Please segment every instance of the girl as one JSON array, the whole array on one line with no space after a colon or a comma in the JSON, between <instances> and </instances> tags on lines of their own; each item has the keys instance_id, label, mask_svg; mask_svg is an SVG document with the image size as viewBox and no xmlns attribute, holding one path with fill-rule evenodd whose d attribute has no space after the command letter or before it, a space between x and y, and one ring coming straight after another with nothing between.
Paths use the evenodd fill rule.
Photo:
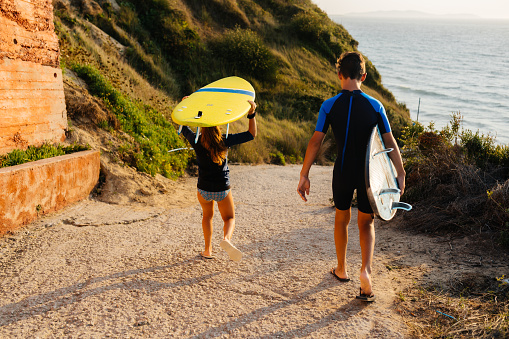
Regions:
<instances>
[{"instance_id":1,"label":"girl","mask_svg":"<svg viewBox=\"0 0 509 339\"><path fill-rule=\"evenodd\" d=\"M220 244L221 248L227 252L231 260L240 261L243 254L232 244L231 240L235 225L234 203L230 187L229 172L227 161L227 151L229 147L253 140L257 133L255 114L256 104L252 101L248 101L251 106L247 116L249 120L249 128L246 132L228 135L227 139L222 133L218 126L201 128L201 135L195 144L195 135L188 126L183 126L182 133L194 149L197 157L199 171L197 187L198 189L197 196L203 212L202 226L205 244L204 251L199 253L203 258L213 259L211 242L213 229L212 222L214 211L214 201L217 201L218 208L224 223L223 232L223 239Z\"/></svg>"}]
</instances>

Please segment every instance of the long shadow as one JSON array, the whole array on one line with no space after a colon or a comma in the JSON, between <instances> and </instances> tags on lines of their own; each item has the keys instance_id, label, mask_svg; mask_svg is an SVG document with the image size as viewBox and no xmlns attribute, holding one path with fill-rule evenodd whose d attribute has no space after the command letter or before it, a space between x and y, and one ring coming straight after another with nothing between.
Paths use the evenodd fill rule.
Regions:
<instances>
[{"instance_id":1,"label":"long shadow","mask_svg":"<svg viewBox=\"0 0 509 339\"><path fill-rule=\"evenodd\" d=\"M365 303L361 303L360 301L353 300L348 303L340 307L334 312L314 323L309 324L305 324L304 326L288 331L280 331L272 333L266 336L260 337L265 339L274 338L284 338L305 337L310 335L315 332L332 324L333 323L338 321L338 318L342 320L339 321L346 321L344 315L346 312L350 312L349 318L350 317L357 314L369 305Z\"/></svg>"},{"instance_id":2,"label":"long shadow","mask_svg":"<svg viewBox=\"0 0 509 339\"><path fill-rule=\"evenodd\" d=\"M273 273L288 269L293 264L305 262L316 262L316 260L330 259L332 266L336 258L336 254L333 245L333 231L332 227L328 228L308 227L300 227L296 225L295 230L287 233L281 234L276 237L270 238L263 241L253 241L240 247L241 250L249 255L249 257L264 261L264 269L256 271L243 277L247 282L255 282L259 276L269 276ZM315 246L313 242L291 250L280 251L284 248L291 246L304 238L315 239L320 239L316 249L309 249ZM258 281L256 284L261 285L273 292L286 297L290 296L284 287L278 289L277 286L262 283ZM329 239L330 244L321 243L321 241ZM331 247L331 251L326 251L327 246ZM264 258L268 258L271 262L266 262ZM315 253L310 255L307 253Z\"/></svg>"},{"instance_id":3,"label":"long shadow","mask_svg":"<svg viewBox=\"0 0 509 339\"><path fill-rule=\"evenodd\" d=\"M196 261L195 259L189 259L187 260L170 265L125 271L101 277L92 278L84 282L65 287L46 293L26 298L18 302L5 305L0 308L0 326L4 326L51 311L61 308L80 301L88 297L100 294L109 291L117 289L129 290L146 290L150 292L183 286L187 286L199 283L220 274L221 272L214 273L184 280L173 283L162 283L148 279L135 279L136 275L166 270L176 267L189 264ZM102 282L127 277L132 277L132 281L114 283L104 286L91 289L87 289L90 285Z\"/></svg>"},{"instance_id":4,"label":"long shadow","mask_svg":"<svg viewBox=\"0 0 509 339\"><path fill-rule=\"evenodd\" d=\"M325 280L315 287L295 295L290 299L278 302L274 304L254 310L229 322L210 328L206 331L191 337L194 338L208 338L222 336L227 331L232 331L235 329L240 328L250 323L257 321L270 314L283 308L297 304L304 301L309 297L315 294L332 287L329 281ZM271 334L268 338L284 336L300 336L304 333L311 333L330 324L331 321L336 320L338 314L353 310L355 314L363 310L367 305L354 300L340 307L337 311L330 315L313 324L309 324L301 328L286 332L278 332ZM358 306L354 307L356 303Z\"/></svg>"}]
</instances>

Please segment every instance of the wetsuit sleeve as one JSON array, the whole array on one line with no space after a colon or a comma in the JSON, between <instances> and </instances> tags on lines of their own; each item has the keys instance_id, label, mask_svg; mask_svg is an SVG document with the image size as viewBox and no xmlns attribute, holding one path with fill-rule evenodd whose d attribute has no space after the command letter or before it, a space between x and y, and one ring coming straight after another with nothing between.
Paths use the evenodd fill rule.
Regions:
<instances>
[{"instance_id":1,"label":"wetsuit sleeve","mask_svg":"<svg viewBox=\"0 0 509 339\"><path fill-rule=\"evenodd\" d=\"M195 140L196 134L187 126L182 126L182 133L191 145L193 148L195 145Z\"/></svg>"},{"instance_id":2,"label":"wetsuit sleeve","mask_svg":"<svg viewBox=\"0 0 509 339\"><path fill-rule=\"evenodd\" d=\"M336 101L340 98L342 94L341 93L336 96L328 99L322 103L319 113L317 123L315 130L319 132L326 133L329 127L330 123L329 114L332 108Z\"/></svg>"},{"instance_id":3,"label":"wetsuit sleeve","mask_svg":"<svg viewBox=\"0 0 509 339\"><path fill-rule=\"evenodd\" d=\"M326 111L326 106L324 102L321 107L319 113L315 131L326 133L329 127L330 121L329 123L328 115L328 111Z\"/></svg>"},{"instance_id":4,"label":"wetsuit sleeve","mask_svg":"<svg viewBox=\"0 0 509 339\"><path fill-rule=\"evenodd\" d=\"M390 124L388 120L384 106L380 104L380 109L378 112L378 124L380 131L381 134L387 133L391 132L391 129Z\"/></svg>"},{"instance_id":5,"label":"wetsuit sleeve","mask_svg":"<svg viewBox=\"0 0 509 339\"><path fill-rule=\"evenodd\" d=\"M253 135L248 131L240 133L232 134L231 134L226 138L223 136L226 148L227 147L229 147L240 144L250 141L254 139Z\"/></svg>"}]
</instances>

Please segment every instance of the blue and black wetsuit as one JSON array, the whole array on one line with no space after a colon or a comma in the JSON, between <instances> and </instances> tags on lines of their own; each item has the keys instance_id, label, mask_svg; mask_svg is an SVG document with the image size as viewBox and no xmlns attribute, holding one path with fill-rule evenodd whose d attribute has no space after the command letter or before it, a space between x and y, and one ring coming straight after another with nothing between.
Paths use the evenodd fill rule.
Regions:
<instances>
[{"instance_id":1,"label":"blue and black wetsuit","mask_svg":"<svg viewBox=\"0 0 509 339\"><path fill-rule=\"evenodd\" d=\"M326 133L330 125L337 144L337 156L333 173L333 196L336 208L340 210L346 210L350 208L354 190L357 189L358 210L365 213L373 213L367 197L367 192L365 184L365 160L367 146L373 127L378 124L381 134L392 132L387 118L385 110L381 102L359 90L352 91L342 90L339 94L325 101L321 106L315 131Z\"/></svg>"},{"instance_id":2,"label":"blue and black wetsuit","mask_svg":"<svg viewBox=\"0 0 509 339\"><path fill-rule=\"evenodd\" d=\"M204 148L199 141L195 144L195 138L196 134L187 126L183 126L182 133L194 149L197 157L199 171L197 187L203 191L212 192L221 192L230 189L229 170L227 159L227 157L220 166L212 161L209 151ZM226 147L228 148L232 146L250 141L254 139L253 135L248 131L240 133L230 134L227 139L223 134L223 139Z\"/></svg>"}]
</instances>

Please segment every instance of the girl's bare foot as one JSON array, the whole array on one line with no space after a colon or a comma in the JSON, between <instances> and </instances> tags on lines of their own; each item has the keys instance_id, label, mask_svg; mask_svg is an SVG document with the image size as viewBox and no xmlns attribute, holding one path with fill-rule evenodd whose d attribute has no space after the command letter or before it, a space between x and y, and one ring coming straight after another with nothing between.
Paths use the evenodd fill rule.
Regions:
<instances>
[{"instance_id":1,"label":"girl's bare foot","mask_svg":"<svg viewBox=\"0 0 509 339\"><path fill-rule=\"evenodd\" d=\"M345 271L341 272L337 267L331 269L331 274L336 277L339 281L343 282L347 282L351 280L348 278L348 274Z\"/></svg>"},{"instance_id":2,"label":"girl's bare foot","mask_svg":"<svg viewBox=\"0 0 509 339\"><path fill-rule=\"evenodd\" d=\"M212 254L212 252L210 251L202 251L204 252L200 252L200 254L203 258L207 259L211 259L215 258Z\"/></svg>"},{"instance_id":3,"label":"girl's bare foot","mask_svg":"<svg viewBox=\"0 0 509 339\"><path fill-rule=\"evenodd\" d=\"M220 243L221 248L226 251L232 261L240 261L242 258L242 254L240 250L239 250L233 245L231 243L228 239L223 239Z\"/></svg>"}]
</instances>

